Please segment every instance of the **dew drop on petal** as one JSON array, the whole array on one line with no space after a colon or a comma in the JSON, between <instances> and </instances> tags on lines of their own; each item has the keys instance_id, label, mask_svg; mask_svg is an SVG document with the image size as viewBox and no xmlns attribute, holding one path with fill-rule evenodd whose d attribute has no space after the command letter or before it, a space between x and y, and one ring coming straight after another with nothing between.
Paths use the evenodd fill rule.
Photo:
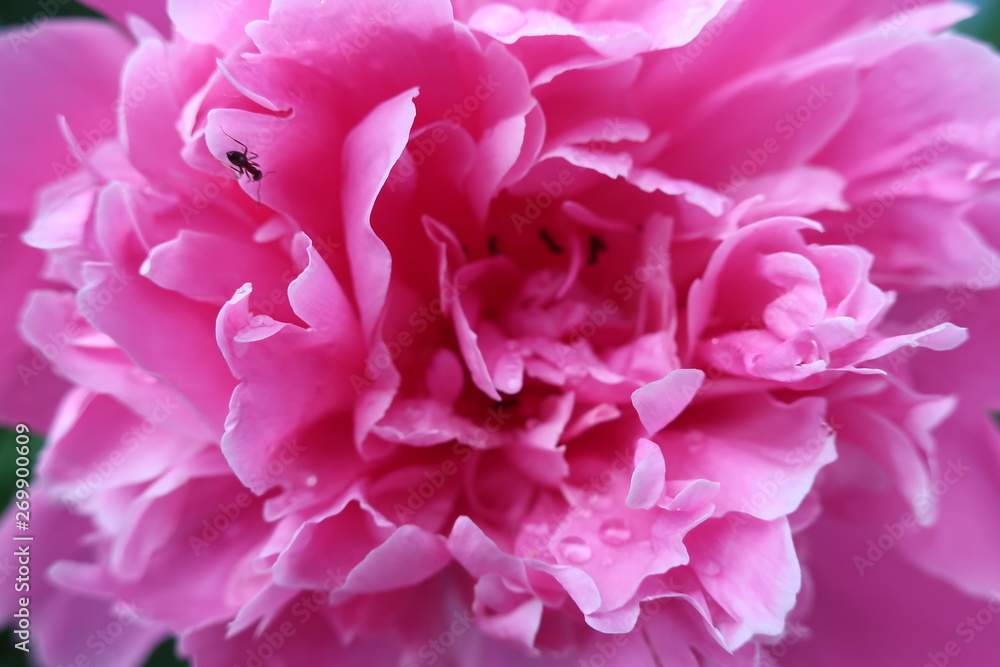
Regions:
<instances>
[{"instance_id":1,"label":"dew drop on petal","mask_svg":"<svg viewBox=\"0 0 1000 667\"><path fill-rule=\"evenodd\" d=\"M688 432L685 436L685 440L690 450L695 452L701 450L704 446L706 439L705 434L701 431L696 429Z\"/></svg>"},{"instance_id":2,"label":"dew drop on petal","mask_svg":"<svg viewBox=\"0 0 1000 667\"><path fill-rule=\"evenodd\" d=\"M721 572L721 567L715 560L707 560L701 564L700 569L701 573L713 577L717 575Z\"/></svg>"},{"instance_id":3,"label":"dew drop on petal","mask_svg":"<svg viewBox=\"0 0 1000 667\"><path fill-rule=\"evenodd\" d=\"M318 482L318 477L315 475L309 475L305 480L306 486L311 487L315 487Z\"/></svg>"},{"instance_id":4,"label":"dew drop on petal","mask_svg":"<svg viewBox=\"0 0 1000 667\"><path fill-rule=\"evenodd\" d=\"M592 551L583 538L572 536L563 539L559 544L559 554L566 560L572 563L579 564L587 562L592 557Z\"/></svg>"},{"instance_id":5,"label":"dew drop on petal","mask_svg":"<svg viewBox=\"0 0 1000 667\"><path fill-rule=\"evenodd\" d=\"M620 546L631 540L632 536L631 532L622 519L609 519L602 523L599 531L600 539L606 544L610 546Z\"/></svg>"}]
</instances>

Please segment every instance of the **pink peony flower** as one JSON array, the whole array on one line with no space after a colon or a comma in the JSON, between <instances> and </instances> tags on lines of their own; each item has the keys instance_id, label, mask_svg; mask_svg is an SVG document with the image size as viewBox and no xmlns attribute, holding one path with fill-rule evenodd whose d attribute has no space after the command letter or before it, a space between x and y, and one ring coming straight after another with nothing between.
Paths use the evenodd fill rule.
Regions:
<instances>
[{"instance_id":1,"label":"pink peony flower","mask_svg":"<svg viewBox=\"0 0 1000 667\"><path fill-rule=\"evenodd\" d=\"M943 31L969 13L953 2L725 0L474 2L467 0L304 0L94 4L119 25L78 19L5 30L0 37L0 85L11 93L0 109L0 220L5 271L3 420L47 435L32 489L31 649L40 664L136 665L167 636L198 666L323 665L583 666L988 665L1000 654L1000 438L989 414L1000 407L993 307L1000 306L1000 58L987 47ZM1 607L8 620L22 604L7 586ZM7 545L18 530L11 510L2 528Z\"/></svg>"}]
</instances>

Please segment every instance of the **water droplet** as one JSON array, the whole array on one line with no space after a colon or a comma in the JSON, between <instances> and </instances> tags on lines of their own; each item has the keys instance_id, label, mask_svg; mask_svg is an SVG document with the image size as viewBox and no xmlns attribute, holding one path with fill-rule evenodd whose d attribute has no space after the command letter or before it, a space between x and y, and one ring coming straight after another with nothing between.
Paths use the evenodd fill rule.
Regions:
<instances>
[{"instance_id":1,"label":"water droplet","mask_svg":"<svg viewBox=\"0 0 1000 667\"><path fill-rule=\"evenodd\" d=\"M633 534L622 519L608 519L601 525L599 533L601 540L606 544L610 546L620 546L631 540Z\"/></svg>"},{"instance_id":2,"label":"water droplet","mask_svg":"<svg viewBox=\"0 0 1000 667\"><path fill-rule=\"evenodd\" d=\"M559 551L563 558L568 561L575 564L581 564L586 562L592 557L592 551L583 538L572 536L563 539L559 545Z\"/></svg>"},{"instance_id":3,"label":"water droplet","mask_svg":"<svg viewBox=\"0 0 1000 667\"><path fill-rule=\"evenodd\" d=\"M721 567L715 560L706 560L700 567L700 571L705 575L714 577L721 572Z\"/></svg>"},{"instance_id":4,"label":"water droplet","mask_svg":"<svg viewBox=\"0 0 1000 667\"><path fill-rule=\"evenodd\" d=\"M407 405L404 410L404 414L408 419L415 420L419 418L422 414L422 410L418 407L413 405Z\"/></svg>"},{"instance_id":5,"label":"water droplet","mask_svg":"<svg viewBox=\"0 0 1000 667\"><path fill-rule=\"evenodd\" d=\"M719 338L715 337L714 336L711 340L711 344L714 345L718 345L720 341Z\"/></svg>"},{"instance_id":6,"label":"water droplet","mask_svg":"<svg viewBox=\"0 0 1000 667\"><path fill-rule=\"evenodd\" d=\"M702 431L698 430L691 430L685 436L685 440L690 450L696 452L702 449L705 445L706 437Z\"/></svg>"},{"instance_id":7,"label":"water droplet","mask_svg":"<svg viewBox=\"0 0 1000 667\"><path fill-rule=\"evenodd\" d=\"M309 475L305 481L306 486L311 487L315 487L318 482L318 477L315 475Z\"/></svg>"}]
</instances>

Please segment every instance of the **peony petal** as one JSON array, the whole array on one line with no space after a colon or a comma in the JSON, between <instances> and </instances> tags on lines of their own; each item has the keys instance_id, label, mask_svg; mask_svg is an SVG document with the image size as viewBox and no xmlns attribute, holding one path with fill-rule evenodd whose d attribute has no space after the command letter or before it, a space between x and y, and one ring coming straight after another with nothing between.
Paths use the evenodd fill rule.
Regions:
<instances>
[{"instance_id":1,"label":"peony petal","mask_svg":"<svg viewBox=\"0 0 1000 667\"><path fill-rule=\"evenodd\" d=\"M635 391L632 396L632 401L642 423L650 435L663 429L677 417L691 401L698 392L704 380L704 372L698 369L680 369L670 373L666 376Z\"/></svg>"}]
</instances>

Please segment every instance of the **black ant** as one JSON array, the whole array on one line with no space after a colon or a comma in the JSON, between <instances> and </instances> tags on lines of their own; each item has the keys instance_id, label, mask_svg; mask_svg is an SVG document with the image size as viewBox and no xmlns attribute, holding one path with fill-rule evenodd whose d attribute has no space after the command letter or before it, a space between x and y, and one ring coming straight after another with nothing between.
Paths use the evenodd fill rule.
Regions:
<instances>
[{"instance_id":1,"label":"black ant","mask_svg":"<svg viewBox=\"0 0 1000 667\"><path fill-rule=\"evenodd\" d=\"M258 164L254 160L258 159L258 154L254 153L250 153L248 146L230 135L220 128L225 135L240 145L244 148L243 152L232 150L226 152L226 156L230 163L228 167L234 171L239 178L247 174L253 182L258 182L258 191L257 195L258 205L260 204L260 187L259 183L264 175Z\"/></svg>"}]
</instances>

